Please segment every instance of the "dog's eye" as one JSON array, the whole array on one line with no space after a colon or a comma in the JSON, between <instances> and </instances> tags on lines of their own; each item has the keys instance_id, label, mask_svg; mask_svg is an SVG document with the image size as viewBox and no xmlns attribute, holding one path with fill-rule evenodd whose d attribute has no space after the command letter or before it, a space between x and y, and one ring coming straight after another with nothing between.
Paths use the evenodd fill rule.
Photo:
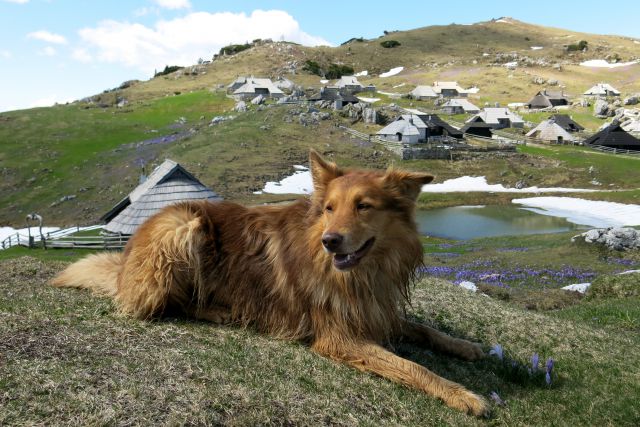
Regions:
<instances>
[{"instance_id":1,"label":"dog's eye","mask_svg":"<svg viewBox=\"0 0 640 427\"><path fill-rule=\"evenodd\" d=\"M372 206L366 203L358 203L357 205L357 209L361 211L363 210L367 210L371 208Z\"/></svg>"},{"instance_id":2,"label":"dog's eye","mask_svg":"<svg viewBox=\"0 0 640 427\"><path fill-rule=\"evenodd\" d=\"M332 212L333 210L332 206L331 205L327 205L325 208L326 211L328 212Z\"/></svg>"}]
</instances>

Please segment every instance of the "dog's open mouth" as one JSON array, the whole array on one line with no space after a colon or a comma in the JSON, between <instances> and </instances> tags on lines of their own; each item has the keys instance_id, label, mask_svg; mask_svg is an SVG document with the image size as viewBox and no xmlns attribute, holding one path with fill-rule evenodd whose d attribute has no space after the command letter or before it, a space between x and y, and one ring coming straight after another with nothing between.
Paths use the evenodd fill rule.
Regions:
<instances>
[{"instance_id":1,"label":"dog's open mouth","mask_svg":"<svg viewBox=\"0 0 640 427\"><path fill-rule=\"evenodd\" d=\"M338 253L334 254L333 263L335 267L339 270L346 270L354 267L359 264L360 260L366 255L373 245L375 239L373 236L371 239L367 240L361 248L352 253L342 254Z\"/></svg>"}]
</instances>

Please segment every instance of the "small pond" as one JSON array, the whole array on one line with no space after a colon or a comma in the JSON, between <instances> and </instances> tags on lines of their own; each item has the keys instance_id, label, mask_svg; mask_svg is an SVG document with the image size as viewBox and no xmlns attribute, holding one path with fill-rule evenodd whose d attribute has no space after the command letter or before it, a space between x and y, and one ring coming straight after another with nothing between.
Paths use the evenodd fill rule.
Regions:
<instances>
[{"instance_id":1,"label":"small pond","mask_svg":"<svg viewBox=\"0 0 640 427\"><path fill-rule=\"evenodd\" d=\"M461 240L486 237L510 235L545 234L592 228L587 224L583 225L571 223L564 218L545 215L518 207L506 205L507 206L462 206L416 211L416 219L420 233L426 235Z\"/></svg>"}]
</instances>

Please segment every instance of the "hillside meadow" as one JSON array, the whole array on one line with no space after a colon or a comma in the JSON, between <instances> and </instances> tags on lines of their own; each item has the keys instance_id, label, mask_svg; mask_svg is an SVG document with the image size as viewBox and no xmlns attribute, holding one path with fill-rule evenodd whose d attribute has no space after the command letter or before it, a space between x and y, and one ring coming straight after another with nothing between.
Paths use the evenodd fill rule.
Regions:
<instances>
[{"instance_id":1,"label":"hillside meadow","mask_svg":"<svg viewBox=\"0 0 640 427\"><path fill-rule=\"evenodd\" d=\"M0 361L0 424L105 424L346 425L636 425L640 419L636 398L640 393L640 302L638 273L627 276L626 286L616 282L616 272L640 265L640 259L572 245L567 234L509 237L459 242L425 238L425 267L431 269L416 283L407 315L457 336L479 341L487 352L498 343L504 348L503 361L491 355L476 363L464 362L414 345L398 344L394 351L487 397L494 391L503 403L493 402L489 419L476 419L457 412L416 391L334 363L311 353L304 344L275 340L252 331L177 318L146 322L116 316L111 302L83 291L50 288L46 282L69 262L83 255L82 251L13 249L0 253ZM510 281L507 286L481 285L490 298L453 285L443 267L459 273L497 271ZM592 292L586 298L557 288L577 277L595 278ZM555 361L550 384L544 382L542 365L534 375L528 372L534 351L544 363L549 357ZM514 278L517 268L546 273L524 279Z\"/></svg>"}]
</instances>

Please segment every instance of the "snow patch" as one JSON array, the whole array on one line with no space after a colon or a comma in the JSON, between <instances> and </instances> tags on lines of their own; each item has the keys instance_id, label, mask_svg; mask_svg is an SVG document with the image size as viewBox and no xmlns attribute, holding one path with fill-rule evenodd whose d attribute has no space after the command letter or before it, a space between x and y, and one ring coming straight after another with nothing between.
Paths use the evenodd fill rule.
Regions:
<instances>
[{"instance_id":1,"label":"snow patch","mask_svg":"<svg viewBox=\"0 0 640 427\"><path fill-rule=\"evenodd\" d=\"M568 197L535 197L531 198L515 199L511 203L520 204L531 211L540 214L566 218L570 222L577 224L583 224L600 228L611 227L640 225L640 205L616 203L616 202L597 201Z\"/></svg>"},{"instance_id":2,"label":"snow patch","mask_svg":"<svg viewBox=\"0 0 640 427\"><path fill-rule=\"evenodd\" d=\"M405 86L405 83L403 83L393 86L394 89L397 88Z\"/></svg>"},{"instance_id":3,"label":"snow patch","mask_svg":"<svg viewBox=\"0 0 640 427\"><path fill-rule=\"evenodd\" d=\"M322 79L321 78L320 83L325 84L329 82L330 81L326 79Z\"/></svg>"},{"instance_id":4,"label":"snow patch","mask_svg":"<svg viewBox=\"0 0 640 427\"><path fill-rule=\"evenodd\" d=\"M591 60L580 63L579 65L588 67L603 68L612 68L623 67L633 65L638 63L640 61L633 61L622 63L610 63L602 59L596 60Z\"/></svg>"},{"instance_id":5,"label":"snow patch","mask_svg":"<svg viewBox=\"0 0 640 427\"><path fill-rule=\"evenodd\" d=\"M402 66L398 67L397 67L390 69L390 70L379 75L379 77L385 78L388 77L396 75L403 71L404 67Z\"/></svg>"},{"instance_id":6,"label":"snow patch","mask_svg":"<svg viewBox=\"0 0 640 427\"><path fill-rule=\"evenodd\" d=\"M545 47L541 46L531 46L531 50L541 50Z\"/></svg>"},{"instance_id":7,"label":"snow patch","mask_svg":"<svg viewBox=\"0 0 640 427\"><path fill-rule=\"evenodd\" d=\"M479 289L477 287L473 282L467 281L463 281L458 284L459 287L466 289L470 291L475 292Z\"/></svg>"},{"instance_id":8,"label":"snow patch","mask_svg":"<svg viewBox=\"0 0 640 427\"><path fill-rule=\"evenodd\" d=\"M574 284L562 287L561 289L569 291L573 291L578 292L584 294L586 291L591 285L591 283L581 283L579 284Z\"/></svg>"},{"instance_id":9,"label":"snow patch","mask_svg":"<svg viewBox=\"0 0 640 427\"><path fill-rule=\"evenodd\" d=\"M518 66L518 62L516 61L512 61L514 62L508 62L503 64L504 67L510 68L514 68Z\"/></svg>"},{"instance_id":10,"label":"snow patch","mask_svg":"<svg viewBox=\"0 0 640 427\"><path fill-rule=\"evenodd\" d=\"M428 184L422 187L422 192L429 193L471 192L491 192L514 193L531 193L554 192L590 192L598 190L563 188L548 188L530 187L519 189L505 187L501 184L488 184L485 176L474 177L468 176L461 177L447 180L439 184Z\"/></svg>"},{"instance_id":11,"label":"snow patch","mask_svg":"<svg viewBox=\"0 0 640 427\"><path fill-rule=\"evenodd\" d=\"M478 93L480 89L478 87L474 86L472 87L464 90L469 94L474 94Z\"/></svg>"},{"instance_id":12,"label":"snow patch","mask_svg":"<svg viewBox=\"0 0 640 427\"><path fill-rule=\"evenodd\" d=\"M359 77L364 76L368 76L368 71L366 70L364 70L360 72L354 74L354 76Z\"/></svg>"},{"instance_id":13,"label":"snow patch","mask_svg":"<svg viewBox=\"0 0 640 427\"><path fill-rule=\"evenodd\" d=\"M298 169L294 174L284 178L279 182L267 182L262 191L263 193L276 194L311 194L313 190L313 184L310 171Z\"/></svg>"},{"instance_id":14,"label":"snow patch","mask_svg":"<svg viewBox=\"0 0 640 427\"><path fill-rule=\"evenodd\" d=\"M379 98L375 98L361 97L356 97L360 100L364 102L370 103L374 103L380 100Z\"/></svg>"},{"instance_id":15,"label":"snow patch","mask_svg":"<svg viewBox=\"0 0 640 427\"><path fill-rule=\"evenodd\" d=\"M501 19L497 19L499 20L495 20L494 22L499 23L514 24L513 23L507 20Z\"/></svg>"}]
</instances>

